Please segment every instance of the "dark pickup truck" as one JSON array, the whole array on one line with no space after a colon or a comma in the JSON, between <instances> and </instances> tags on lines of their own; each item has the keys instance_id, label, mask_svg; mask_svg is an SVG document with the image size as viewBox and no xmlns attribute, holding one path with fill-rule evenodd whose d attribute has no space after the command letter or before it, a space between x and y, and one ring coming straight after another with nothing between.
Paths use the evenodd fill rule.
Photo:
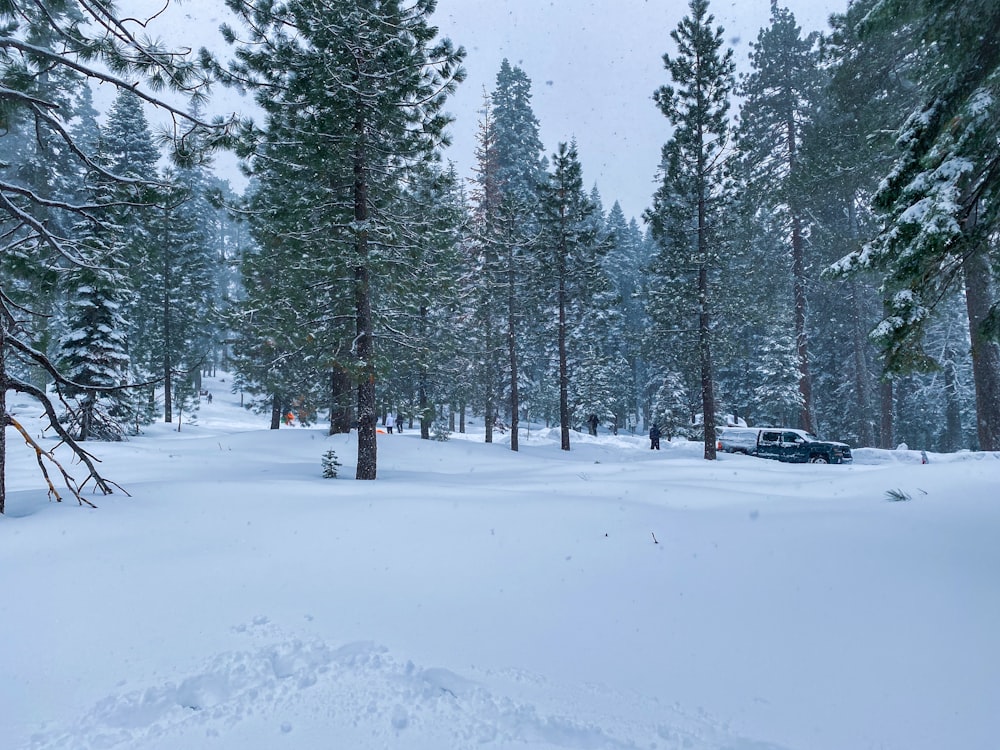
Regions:
<instances>
[{"instance_id":1,"label":"dark pickup truck","mask_svg":"<svg viewBox=\"0 0 1000 750\"><path fill-rule=\"evenodd\" d=\"M802 430L783 428L779 429L761 428L758 436L756 451L757 456L787 462L806 463L841 464L852 463L853 459L850 447L843 443L823 440L812 434Z\"/></svg>"}]
</instances>

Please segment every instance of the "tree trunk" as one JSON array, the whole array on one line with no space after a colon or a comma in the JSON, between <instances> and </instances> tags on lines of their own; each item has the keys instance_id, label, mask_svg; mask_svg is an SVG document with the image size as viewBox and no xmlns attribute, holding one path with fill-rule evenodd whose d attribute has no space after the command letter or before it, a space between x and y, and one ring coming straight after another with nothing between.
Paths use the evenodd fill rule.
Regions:
<instances>
[{"instance_id":1,"label":"tree trunk","mask_svg":"<svg viewBox=\"0 0 1000 750\"><path fill-rule=\"evenodd\" d=\"M884 371L884 366L880 387L881 417L879 441L879 447L890 451L896 447L895 423L894 416L896 412L895 405L894 380Z\"/></svg>"},{"instance_id":2,"label":"tree trunk","mask_svg":"<svg viewBox=\"0 0 1000 750\"><path fill-rule=\"evenodd\" d=\"M716 449L714 375L711 351L711 326L708 263L708 222L706 196L707 187L702 176L698 196L698 246L699 260L698 287L699 313L699 356L701 372L701 378L704 444L704 459L709 460L716 460ZM704 149L699 150L699 175L704 176Z\"/></svg>"},{"instance_id":3,"label":"tree trunk","mask_svg":"<svg viewBox=\"0 0 1000 750\"><path fill-rule=\"evenodd\" d=\"M169 303L169 296L165 285L164 291L162 317L164 336L163 369L164 409L164 423L172 423L172 408L172 364L170 348L171 325ZM165 269L165 273L169 276L169 271Z\"/></svg>"},{"instance_id":4,"label":"tree trunk","mask_svg":"<svg viewBox=\"0 0 1000 750\"><path fill-rule=\"evenodd\" d=\"M343 367L333 366L330 377L331 397L329 434L345 434L350 432L352 425L352 418L351 399L353 383L349 374Z\"/></svg>"},{"instance_id":5,"label":"tree trunk","mask_svg":"<svg viewBox=\"0 0 1000 750\"><path fill-rule=\"evenodd\" d=\"M519 449L518 438L519 422L518 361L517 355L516 338L517 323L516 318L516 300L514 259L513 246L508 249L507 269L508 273L508 322L507 339L510 374L510 415L510 432L511 436L510 449L516 453Z\"/></svg>"},{"instance_id":6,"label":"tree trunk","mask_svg":"<svg viewBox=\"0 0 1000 750\"><path fill-rule=\"evenodd\" d=\"M962 446L961 403L958 391L958 376L954 360L955 354L949 345L944 352L945 362L943 367L945 407L945 429L942 450L946 452L953 452L959 450Z\"/></svg>"},{"instance_id":7,"label":"tree trunk","mask_svg":"<svg viewBox=\"0 0 1000 750\"><path fill-rule=\"evenodd\" d=\"M433 422L435 416L434 409L430 403L428 398L427 377L426 373L422 373L418 387L418 404L419 410L420 432L421 439L426 440L430 439L430 428Z\"/></svg>"},{"instance_id":8,"label":"tree trunk","mask_svg":"<svg viewBox=\"0 0 1000 750\"><path fill-rule=\"evenodd\" d=\"M852 311L852 346L855 376L855 387L859 419L858 423L859 437L862 447L875 446L875 441L870 397L871 389L871 379L867 362L867 349L869 342L862 314L862 302L860 286L855 280L850 285L853 300Z\"/></svg>"},{"instance_id":9,"label":"tree trunk","mask_svg":"<svg viewBox=\"0 0 1000 750\"><path fill-rule=\"evenodd\" d=\"M79 441L82 442L88 440L91 435L94 418L94 413L96 406L96 394L92 393L85 393L79 405L80 410Z\"/></svg>"},{"instance_id":10,"label":"tree trunk","mask_svg":"<svg viewBox=\"0 0 1000 750\"><path fill-rule=\"evenodd\" d=\"M275 430L279 429L282 415L282 407L280 395L276 394L272 394L271 414L270 429Z\"/></svg>"},{"instance_id":11,"label":"tree trunk","mask_svg":"<svg viewBox=\"0 0 1000 750\"><path fill-rule=\"evenodd\" d=\"M421 353L419 358L416 362L418 369L418 374L416 386L417 391L416 396L421 440L430 440L430 428L435 415L435 408L430 402L428 394L428 372L427 355L426 351ZM419 311L419 338L423 341L427 340L429 309L422 304ZM403 416L398 414L397 424L399 425L399 432L402 433ZM412 429L412 413L410 426Z\"/></svg>"},{"instance_id":12,"label":"tree trunk","mask_svg":"<svg viewBox=\"0 0 1000 750\"><path fill-rule=\"evenodd\" d=\"M353 166L354 178L354 216L357 226L355 238L355 257L358 264L355 268L356 356L361 366L358 388L358 444L356 480L375 480L377 475L377 426L373 323L370 277L367 223L369 219L368 194L368 183L365 136L366 125L364 105L359 101L354 128L356 141Z\"/></svg>"},{"instance_id":13,"label":"tree trunk","mask_svg":"<svg viewBox=\"0 0 1000 750\"><path fill-rule=\"evenodd\" d=\"M982 332L982 326L986 319L992 304L991 273L987 255L981 248L967 258L964 264L966 296L971 344L973 375L976 393L977 432L980 451L1000 451L1000 345L984 336Z\"/></svg>"},{"instance_id":14,"label":"tree trunk","mask_svg":"<svg viewBox=\"0 0 1000 750\"><path fill-rule=\"evenodd\" d=\"M494 396L494 388L497 380L497 376L494 370L495 360L493 329L493 320L489 301L487 301L485 311L485 365L483 369L484 385L484 412L485 442L489 444L493 443L494 418L496 407Z\"/></svg>"},{"instance_id":15,"label":"tree trunk","mask_svg":"<svg viewBox=\"0 0 1000 750\"><path fill-rule=\"evenodd\" d=\"M170 291L172 280L172 261L169 246L170 241L169 231L165 230L163 241L163 273L162 306L163 348L164 423L172 423L172 394L171 323ZM165 209L164 225L169 227L169 209Z\"/></svg>"},{"instance_id":16,"label":"tree trunk","mask_svg":"<svg viewBox=\"0 0 1000 750\"><path fill-rule=\"evenodd\" d=\"M799 371L799 390L802 403L800 415L800 428L810 432L815 432L814 418L812 410L811 376L809 362L806 322L807 300L805 270L805 251L800 213L793 199L789 206L791 217L791 240L794 302L794 323ZM789 111L785 125L789 176L797 174L797 133L794 113Z\"/></svg>"},{"instance_id":17,"label":"tree trunk","mask_svg":"<svg viewBox=\"0 0 1000 750\"><path fill-rule=\"evenodd\" d=\"M559 394L561 449L565 451L570 450L568 387L569 382L568 371L567 330L568 326L566 307L567 298L566 281L566 249L561 247L559 257L558 304L559 310L558 319Z\"/></svg>"},{"instance_id":18,"label":"tree trunk","mask_svg":"<svg viewBox=\"0 0 1000 750\"><path fill-rule=\"evenodd\" d=\"M709 460L716 460L715 400L714 393L714 376L711 352L711 339L710 316L708 308L708 270L703 262L699 271L699 295L700 301L699 324L699 356L700 360L704 435L704 459Z\"/></svg>"},{"instance_id":19,"label":"tree trunk","mask_svg":"<svg viewBox=\"0 0 1000 750\"><path fill-rule=\"evenodd\" d=\"M812 408L811 375L809 363L808 342L806 327L806 313L807 305L806 290L804 244L801 234L801 223L797 216L792 217L792 255L794 299L794 327L799 373L799 391L802 402L799 421L801 429L810 432L814 431Z\"/></svg>"}]
</instances>

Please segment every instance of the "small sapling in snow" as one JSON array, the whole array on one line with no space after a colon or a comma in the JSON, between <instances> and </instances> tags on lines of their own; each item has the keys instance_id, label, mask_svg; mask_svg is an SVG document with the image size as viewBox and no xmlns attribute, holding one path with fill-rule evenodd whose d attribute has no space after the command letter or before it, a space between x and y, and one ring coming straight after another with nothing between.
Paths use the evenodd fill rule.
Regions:
<instances>
[{"instance_id":1,"label":"small sapling in snow","mask_svg":"<svg viewBox=\"0 0 1000 750\"><path fill-rule=\"evenodd\" d=\"M323 454L322 460L323 478L336 478L338 475L338 471L341 465L334 450L330 449Z\"/></svg>"}]
</instances>

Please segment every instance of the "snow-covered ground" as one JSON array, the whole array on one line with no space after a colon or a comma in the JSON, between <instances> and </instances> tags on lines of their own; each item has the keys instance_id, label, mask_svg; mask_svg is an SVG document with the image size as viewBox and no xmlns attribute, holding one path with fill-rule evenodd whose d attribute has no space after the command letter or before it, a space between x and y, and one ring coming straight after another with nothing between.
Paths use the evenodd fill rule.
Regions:
<instances>
[{"instance_id":1,"label":"snow-covered ground","mask_svg":"<svg viewBox=\"0 0 1000 750\"><path fill-rule=\"evenodd\" d=\"M267 430L261 417L244 412L222 382L212 382L213 399L182 432L163 424L122 445L94 444L105 474L132 493L95 498L98 510L47 501L32 454L9 433L8 515L0 519L0 746L7 748L125 748L195 750L538 748L633 748L647 750L994 750L1000 738L1000 454L932 455L924 466L917 452L858 450L853 466L787 465L733 454L705 463L698 444L666 444L655 453L641 437L575 435L571 453L559 451L557 435L540 429L523 436L520 454L471 434L444 442L420 441L416 431L380 436L378 481L353 481L356 435L328 437L320 427ZM344 464L340 479L321 478L321 455L332 447ZM890 489L909 494L909 502L891 502Z\"/></svg>"}]
</instances>

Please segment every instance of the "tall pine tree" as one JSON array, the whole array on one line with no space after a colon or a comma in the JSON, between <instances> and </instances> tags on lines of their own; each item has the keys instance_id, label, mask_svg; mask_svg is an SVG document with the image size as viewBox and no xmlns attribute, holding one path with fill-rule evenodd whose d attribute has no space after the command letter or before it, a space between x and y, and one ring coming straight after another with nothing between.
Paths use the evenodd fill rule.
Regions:
<instances>
[{"instance_id":1,"label":"tall pine tree","mask_svg":"<svg viewBox=\"0 0 1000 750\"><path fill-rule=\"evenodd\" d=\"M746 180L745 191L754 196L758 211L778 216L790 260L793 296L792 305L801 409L797 425L808 431L815 431L807 324L809 263L806 256L807 224L799 174L802 131L809 123L822 81L818 64L818 33L803 36L792 12L772 0L770 25L761 30L751 55L752 71L742 79L738 92L743 98L738 136ZM773 249L767 262L774 262Z\"/></svg>"},{"instance_id":2,"label":"tall pine tree","mask_svg":"<svg viewBox=\"0 0 1000 750\"><path fill-rule=\"evenodd\" d=\"M449 117L442 111L448 96L465 74L460 66L465 51L453 47L449 40L435 40L437 29L428 22L436 4L433 0L399 1L299 0L263 7L241 0L227 0L227 6L247 21L251 43L237 48L237 62L230 68L230 81L253 88L258 102L270 115L279 116L297 133L300 145L319 153L328 148L342 158L331 171L321 175L318 184L326 188L327 205L339 216L347 214L338 234L352 270L355 329L352 369L357 380L358 456L356 479L377 478L377 447L376 442L378 358L376 344L375 289L393 283L386 271L384 253L397 246L400 226L392 212L402 179L419 163L431 157L443 138ZM237 35L229 29L226 36L233 41Z\"/></svg>"},{"instance_id":3,"label":"tall pine tree","mask_svg":"<svg viewBox=\"0 0 1000 750\"><path fill-rule=\"evenodd\" d=\"M598 210L583 189L582 170L575 143L561 143L552 158L551 171L542 191L541 212L541 242L545 249L544 272L551 285L549 291L550 324L548 330L552 332L556 349L555 379L558 384L558 410L562 450L570 450L570 430L574 420L570 400L571 386L571 350L573 334L578 331L583 308L591 302L591 295L594 290L594 273L601 273L600 243L593 217Z\"/></svg>"},{"instance_id":4,"label":"tall pine tree","mask_svg":"<svg viewBox=\"0 0 1000 750\"><path fill-rule=\"evenodd\" d=\"M715 373L712 355L714 332L713 313L721 252L720 242L723 211L728 198L725 169L728 153L730 96L734 87L732 50L723 50L723 28L713 28L714 17L708 13L708 0L690 0L690 12L670 34L677 47L676 57L666 53L662 59L674 85L664 85L653 94L657 105L673 126L673 135L663 148L661 170L662 182L646 215L660 250L652 270L663 286L653 291L662 303L672 291L678 295L669 306L654 305L650 312L659 331L683 328L691 321L696 338L695 351L699 374L701 411L704 421L704 457L711 460L716 456L715 420L716 416Z\"/></svg>"}]
</instances>

